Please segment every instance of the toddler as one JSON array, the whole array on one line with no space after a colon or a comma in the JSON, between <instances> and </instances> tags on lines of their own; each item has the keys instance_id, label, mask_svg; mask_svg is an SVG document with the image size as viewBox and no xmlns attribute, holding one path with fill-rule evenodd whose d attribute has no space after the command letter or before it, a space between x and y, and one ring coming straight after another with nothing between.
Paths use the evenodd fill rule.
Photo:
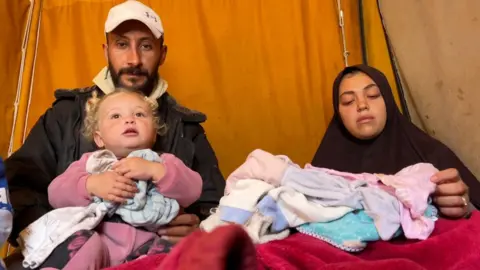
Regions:
<instances>
[{"instance_id":1,"label":"toddler","mask_svg":"<svg viewBox=\"0 0 480 270\"><path fill-rule=\"evenodd\" d=\"M94 93L87 105L84 129L84 135L95 143L101 150L83 155L80 160L73 162L64 173L53 180L48 189L49 201L55 210L48 213L32 224L20 234L19 241L23 247L24 267L41 268L68 269L72 267L79 269L96 269L120 264L146 254L168 252L171 245L156 233L178 215L182 208L187 207L199 198L202 190L202 180L199 174L185 166L182 161L170 154L164 153L159 155L151 150L157 138L157 133L161 135L166 127L159 122L157 103L140 93L120 89L99 99Z\"/></svg>"}]
</instances>

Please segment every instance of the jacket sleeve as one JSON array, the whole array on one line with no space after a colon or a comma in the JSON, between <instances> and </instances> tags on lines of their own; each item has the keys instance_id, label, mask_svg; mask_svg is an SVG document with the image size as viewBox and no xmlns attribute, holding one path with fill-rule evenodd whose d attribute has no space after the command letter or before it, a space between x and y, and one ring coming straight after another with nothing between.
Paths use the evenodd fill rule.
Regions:
<instances>
[{"instance_id":1,"label":"jacket sleeve","mask_svg":"<svg viewBox=\"0 0 480 270\"><path fill-rule=\"evenodd\" d=\"M211 209L218 206L221 197L223 196L225 188L225 180L220 171L216 155L207 138L203 128L198 124L199 130L193 141L195 148L194 158L193 162L192 169L199 173L202 178L203 184L202 189L202 193L199 200L186 209L186 212L195 214L202 220L208 217Z\"/></svg>"},{"instance_id":2,"label":"jacket sleeve","mask_svg":"<svg viewBox=\"0 0 480 270\"><path fill-rule=\"evenodd\" d=\"M51 181L56 175L56 169L57 163L56 152L61 146L63 134L61 123L68 120L68 112L73 106L73 102L69 100L65 100L55 104L42 115L33 127L23 145L5 161L6 171L6 175L10 190L10 197L14 213L12 234L10 234L9 241L12 245L17 246L16 239L21 230L50 210L50 208L47 197L47 189Z\"/></svg>"},{"instance_id":3,"label":"jacket sleeve","mask_svg":"<svg viewBox=\"0 0 480 270\"><path fill-rule=\"evenodd\" d=\"M65 172L56 177L51 183L48 188L48 197L50 205L54 208L72 207L79 206L88 206L91 202L91 198L86 189L86 181L89 175L89 174L86 170L86 164L90 153L87 153L82 156L80 160L73 162L65 171Z\"/></svg>"},{"instance_id":4,"label":"jacket sleeve","mask_svg":"<svg viewBox=\"0 0 480 270\"><path fill-rule=\"evenodd\" d=\"M177 200L181 207L187 207L199 199L202 191L202 179L198 173L189 168L178 158L171 154L165 153L161 155L165 169L165 175L156 184L157 189L163 196Z\"/></svg>"}]
</instances>

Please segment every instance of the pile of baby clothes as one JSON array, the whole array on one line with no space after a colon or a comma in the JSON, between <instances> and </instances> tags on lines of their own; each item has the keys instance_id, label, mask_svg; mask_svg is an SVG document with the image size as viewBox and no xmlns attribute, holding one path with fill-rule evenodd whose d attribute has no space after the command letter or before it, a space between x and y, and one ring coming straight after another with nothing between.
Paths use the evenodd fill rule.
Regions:
<instances>
[{"instance_id":1,"label":"pile of baby clothes","mask_svg":"<svg viewBox=\"0 0 480 270\"><path fill-rule=\"evenodd\" d=\"M372 174L352 174L306 165L303 169L293 162L287 156L275 155L257 149L250 154L245 162L228 177L226 189L219 206L200 226L203 230L210 231L219 226L233 223L242 225L255 243L262 243L287 237L292 228L327 242L341 249L353 252L363 250L369 241L388 240L403 234L408 239L425 239L432 233L437 215L437 211L430 203L430 194L434 192L436 186L429 180L438 170L430 164L421 163L410 166L394 175Z\"/></svg>"}]
</instances>

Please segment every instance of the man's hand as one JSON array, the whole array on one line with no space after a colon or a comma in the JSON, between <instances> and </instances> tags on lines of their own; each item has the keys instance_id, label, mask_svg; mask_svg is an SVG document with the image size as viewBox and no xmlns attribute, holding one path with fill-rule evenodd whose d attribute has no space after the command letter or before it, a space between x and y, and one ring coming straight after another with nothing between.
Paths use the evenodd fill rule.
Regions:
<instances>
[{"instance_id":1,"label":"man's hand","mask_svg":"<svg viewBox=\"0 0 480 270\"><path fill-rule=\"evenodd\" d=\"M469 197L468 196L468 188L461 179L457 169L448 169L439 172L432 177L431 181L437 184L436 190L433 197L433 201L438 207L440 212L445 216L449 218L455 218L453 219L464 217L468 212Z\"/></svg>"},{"instance_id":2,"label":"man's hand","mask_svg":"<svg viewBox=\"0 0 480 270\"><path fill-rule=\"evenodd\" d=\"M135 182L130 179L111 171L108 171L103 173L91 175L87 178L86 182L86 186L87 192L103 199L106 200L118 203L123 203L128 199L133 198L138 191L137 187Z\"/></svg>"},{"instance_id":3,"label":"man's hand","mask_svg":"<svg viewBox=\"0 0 480 270\"><path fill-rule=\"evenodd\" d=\"M148 161L138 157L128 157L130 158L125 158L117 162L112 166L112 170L119 174L131 179L142 180L158 180L162 178L165 173L165 169L163 163Z\"/></svg>"},{"instance_id":4,"label":"man's hand","mask_svg":"<svg viewBox=\"0 0 480 270\"><path fill-rule=\"evenodd\" d=\"M159 230L158 230L157 234L163 238L175 244L182 240L183 238L187 236L191 233L198 228L200 222L199 218L195 215L191 214L179 214L176 218L171 221L167 226Z\"/></svg>"}]
</instances>

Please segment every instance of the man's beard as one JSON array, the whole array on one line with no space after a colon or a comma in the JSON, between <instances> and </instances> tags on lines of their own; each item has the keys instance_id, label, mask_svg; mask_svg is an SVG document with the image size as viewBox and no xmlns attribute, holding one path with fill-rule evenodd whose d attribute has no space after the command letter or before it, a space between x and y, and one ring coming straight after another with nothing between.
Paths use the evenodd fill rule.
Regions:
<instances>
[{"instance_id":1,"label":"man's beard","mask_svg":"<svg viewBox=\"0 0 480 270\"><path fill-rule=\"evenodd\" d=\"M159 78L158 72L159 64L155 65L155 71L153 74L149 74L147 70L142 69L138 67L133 67L123 68L116 72L109 60L108 67L108 71L110 72L113 83L116 88L123 88L129 90L136 91L140 91L146 95L150 95L158 82ZM120 77L125 74L129 75L142 76L146 78L144 83L137 85L135 81L131 80L130 79L131 85L126 85L121 81Z\"/></svg>"}]
</instances>

